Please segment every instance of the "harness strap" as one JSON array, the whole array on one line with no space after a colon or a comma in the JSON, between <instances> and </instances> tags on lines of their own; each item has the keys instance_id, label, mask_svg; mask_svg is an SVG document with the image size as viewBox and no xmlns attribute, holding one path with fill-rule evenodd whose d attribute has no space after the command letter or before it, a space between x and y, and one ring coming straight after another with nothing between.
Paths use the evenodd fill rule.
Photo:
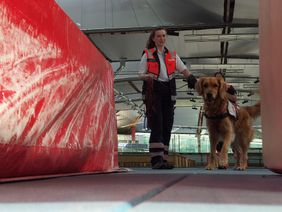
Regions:
<instances>
[{"instance_id":1,"label":"harness strap","mask_svg":"<svg viewBox=\"0 0 282 212\"><path fill-rule=\"evenodd\" d=\"M207 119L214 119L212 120L217 119L223 119L227 117L228 115L229 117L229 113L227 112L225 113L220 114L213 116L207 116L205 112L204 115Z\"/></svg>"}]
</instances>

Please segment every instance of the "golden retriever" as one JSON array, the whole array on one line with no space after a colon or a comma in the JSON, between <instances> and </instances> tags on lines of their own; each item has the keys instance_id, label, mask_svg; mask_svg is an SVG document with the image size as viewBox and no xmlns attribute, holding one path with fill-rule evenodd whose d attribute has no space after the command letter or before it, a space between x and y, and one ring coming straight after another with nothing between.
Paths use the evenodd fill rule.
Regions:
<instances>
[{"instance_id":1,"label":"golden retriever","mask_svg":"<svg viewBox=\"0 0 282 212\"><path fill-rule=\"evenodd\" d=\"M228 168L228 151L231 144L231 146L236 160L235 169L240 170L245 170L247 167L247 163L248 157L247 152L254 133L251 125L253 119L260 115L260 102L253 106L240 107L236 111L236 117L230 115L227 108L228 108L227 86L222 77L203 77L198 80L195 88L199 95L203 97L204 103L204 112L206 117L206 121L209 134L210 144L210 157L206 169L211 170L215 168ZM219 141L219 140L224 142L218 157L216 154L216 147Z\"/></svg>"}]
</instances>

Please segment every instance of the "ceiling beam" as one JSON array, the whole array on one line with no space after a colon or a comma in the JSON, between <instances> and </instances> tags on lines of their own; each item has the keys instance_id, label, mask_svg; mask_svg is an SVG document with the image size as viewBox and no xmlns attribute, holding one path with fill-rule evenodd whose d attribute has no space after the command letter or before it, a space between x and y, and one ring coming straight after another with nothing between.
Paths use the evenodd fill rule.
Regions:
<instances>
[{"instance_id":1,"label":"ceiling beam","mask_svg":"<svg viewBox=\"0 0 282 212\"><path fill-rule=\"evenodd\" d=\"M128 81L128 82L132 88L136 91L138 92L136 93L141 93L141 89L140 91L139 89L132 81Z\"/></svg>"},{"instance_id":2,"label":"ceiling beam","mask_svg":"<svg viewBox=\"0 0 282 212\"><path fill-rule=\"evenodd\" d=\"M237 28L257 28L258 26L258 22L257 18L252 20L249 19L244 22L246 23L221 23L213 25L207 24L202 24L196 23L198 24L182 25L169 25L146 27L142 27L114 28L110 28L104 29L106 28L100 29L82 29L83 33L87 35L95 34L99 34L103 33L107 34L122 33L120 34L133 33L138 33L136 32L143 33L148 33L152 31L154 29L158 27L163 27L168 30L177 32L178 31L192 30L213 29L228 27Z\"/></svg>"}]
</instances>

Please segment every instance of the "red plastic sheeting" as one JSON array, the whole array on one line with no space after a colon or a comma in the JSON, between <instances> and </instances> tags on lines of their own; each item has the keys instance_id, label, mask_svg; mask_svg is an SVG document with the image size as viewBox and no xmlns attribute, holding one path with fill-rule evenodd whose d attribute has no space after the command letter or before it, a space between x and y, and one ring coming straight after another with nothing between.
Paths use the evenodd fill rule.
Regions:
<instances>
[{"instance_id":1,"label":"red plastic sheeting","mask_svg":"<svg viewBox=\"0 0 282 212\"><path fill-rule=\"evenodd\" d=\"M116 121L114 105L113 80L113 74L111 66L87 38L53 0L10 0L0 2L0 119L0 178L81 172L107 172L117 168L117 138Z\"/></svg>"},{"instance_id":2,"label":"red plastic sheeting","mask_svg":"<svg viewBox=\"0 0 282 212\"><path fill-rule=\"evenodd\" d=\"M266 167L274 171L282 174L282 141L281 143L282 135L281 123L282 119L282 96L281 92L282 88L282 74L281 70L282 64L282 40L281 42L282 34L282 29L281 25L282 15L281 11L282 5L282 0L260 0L260 15L259 19L260 33L260 72L262 107L263 152L264 158L264 163Z\"/></svg>"}]
</instances>

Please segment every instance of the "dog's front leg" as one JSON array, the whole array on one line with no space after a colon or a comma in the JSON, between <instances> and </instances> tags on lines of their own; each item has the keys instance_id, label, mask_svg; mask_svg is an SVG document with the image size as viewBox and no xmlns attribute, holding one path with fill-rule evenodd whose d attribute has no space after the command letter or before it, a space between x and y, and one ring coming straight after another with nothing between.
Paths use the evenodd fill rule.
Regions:
<instances>
[{"instance_id":1,"label":"dog's front leg","mask_svg":"<svg viewBox=\"0 0 282 212\"><path fill-rule=\"evenodd\" d=\"M224 136L224 140L222 148L219 155L218 166L219 169L227 169L229 165L228 162L228 151L231 144L232 138L232 134L230 133L231 134L227 134Z\"/></svg>"},{"instance_id":2,"label":"dog's front leg","mask_svg":"<svg viewBox=\"0 0 282 212\"><path fill-rule=\"evenodd\" d=\"M206 167L207 170L212 170L218 167L218 158L216 154L216 150L217 140L215 137L211 136L210 137L210 153L208 163Z\"/></svg>"}]
</instances>

